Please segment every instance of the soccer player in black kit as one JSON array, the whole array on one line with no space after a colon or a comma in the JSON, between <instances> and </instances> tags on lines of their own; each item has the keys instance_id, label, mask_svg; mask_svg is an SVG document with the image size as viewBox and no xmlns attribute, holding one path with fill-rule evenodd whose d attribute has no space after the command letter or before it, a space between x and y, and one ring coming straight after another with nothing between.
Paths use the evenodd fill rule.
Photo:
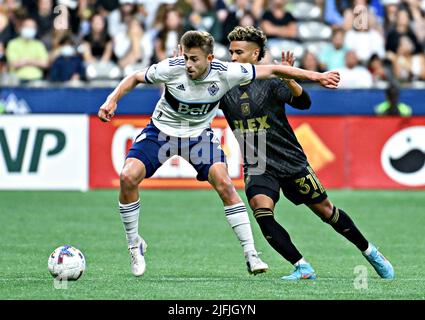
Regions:
<instances>
[{"instance_id":1,"label":"soccer player in black kit","mask_svg":"<svg viewBox=\"0 0 425 320\"><path fill-rule=\"evenodd\" d=\"M316 275L314 270L294 245L288 233L274 218L274 208L279 199L281 189L287 199L297 205L305 204L319 217L359 249L381 278L394 279L394 271L391 264L361 233L347 213L333 204L328 198L326 192L309 164L305 154L288 121L285 111L285 102L296 109L308 109L312 103L308 94L295 80L277 79L255 80L249 84L233 88L222 98L220 106L241 147L244 157L245 192L251 208L263 234L269 243L281 256L294 265L295 269L292 274L282 277L283 280L315 279ZM230 43L229 51L233 62L257 64L265 55L266 36L259 28L251 27L237 27L227 36ZM283 53L283 63L293 65L293 55ZM259 164L263 158L263 169ZM253 161L252 157L256 157L258 161Z\"/></svg>"}]
</instances>

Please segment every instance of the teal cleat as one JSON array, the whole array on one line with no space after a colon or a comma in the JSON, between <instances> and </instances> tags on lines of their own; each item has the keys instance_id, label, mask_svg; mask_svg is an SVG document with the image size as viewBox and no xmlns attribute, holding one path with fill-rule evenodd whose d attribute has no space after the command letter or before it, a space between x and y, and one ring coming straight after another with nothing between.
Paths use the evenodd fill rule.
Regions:
<instances>
[{"instance_id":1,"label":"teal cleat","mask_svg":"<svg viewBox=\"0 0 425 320\"><path fill-rule=\"evenodd\" d=\"M370 255L363 254L368 261L373 267L380 277L386 279L393 279L394 277L394 271L393 267L389 261L382 255L375 246L371 244L372 248L372 253L371 251Z\"/></svg>"},{"instance_id":2,"label":"teal cleat","mask_svg":"<svg viewBox=\"0 0 425 320\"><path fill-rule=\"evenodd\" d=\"M306 264L301 264L295 267L295 269L292 274L291 274L287 276L284 276L280 279L285 280L303 280L301 279L310 280L314 280L317 278L314 270L310 264L308 263L304 263Z\"/></svg>"}]
</instances>

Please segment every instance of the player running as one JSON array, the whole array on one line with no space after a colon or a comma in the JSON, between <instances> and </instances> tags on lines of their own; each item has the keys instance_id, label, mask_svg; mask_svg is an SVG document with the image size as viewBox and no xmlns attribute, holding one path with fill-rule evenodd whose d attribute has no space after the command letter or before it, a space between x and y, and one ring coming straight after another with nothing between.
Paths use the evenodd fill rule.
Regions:
<instances>
[{"instance_id":1,"label":"player running","mask_svg":"<svg viewBox=\"0 0 425 320\"><path fill-rule=\"evenodd\" d=\"M220 106L240 145L242 150L254 150L251 154L256 154L258 158L265 158L266 166L263 173L258 174L257 163L248 159L245 151L244 160L245 191L251 208L263 234L271 246L296 268L292 274L282 277L283 280L315 279L316 275L314 270L293 244L288 233L274 218L274 208L279 199L280 189L288 200L297 205L304 203L317 215L357 247L382 278L390 279L394 277L394 271L391 264L360 232L346 212L334 205L328 198L326 192L309 163L286 117L284 104L287 103L296 109L308 109L311 104L310 97L302 87L293 80L269 79L271 80L254 80L251 84L238 86L229 91L221 100ZM228 36L232 62L257 64L265 55L266 36L261 30L253 27L236 27ZM293 54L283 54L282 59L289 65L293 65ZM261 142L266 144L265 154L261 155Z\"/></svg>"},{"instance_id":2,"label":"player running","mask_svg":"<svg viewBox=\"0 0 425 320\"><path fill-rule=\"evenodd\" d=\"M233 87L251 81L256 78L267 78L281 76L313 80L328 88L336 88L339 81L338 72L318 73L281 65L255 66L250 64L228 63L214 59L213 50L214 39L207 32L189 31L184 34L181 40L183 56L164 60L151 66L145 71L138 71L124 78L107 98L97 114L102 121L110 121L115 113L118 101L138 84L143 83L153 84L165 83L165 90L156 106L148 126L138 135L129 151L120 175L119 209L126 234L131 260L132 273L136 276L140 276L145 272L146 266L144 255L146 244L138 232L138 223L140 204L138 187L144 178L149 178L170 156L179 155L186 159L197 171L197 180L208 181L214 188L222 199L226 218L242 245L249 272L254 274L266 271L269 267L258 257L246 208L236 191L228 174L223 151L210 126L218 108L219 102L223 95Z\"/></svg>"}]
</instances>

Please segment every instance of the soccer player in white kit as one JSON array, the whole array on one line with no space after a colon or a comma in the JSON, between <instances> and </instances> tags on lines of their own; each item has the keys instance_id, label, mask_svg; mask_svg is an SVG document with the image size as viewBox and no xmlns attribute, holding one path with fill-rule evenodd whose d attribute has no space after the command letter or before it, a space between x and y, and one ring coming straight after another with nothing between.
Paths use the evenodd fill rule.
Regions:
<instances>
[{"instance_id":1,"label":"soccer player in white kit","mask_svg":"<svg viewBox=\"0 0 425 320\"><path fill-rule=\"evenodd\" d=\"M209 33L197 31L188 31L180 38L183 56L164 60L151 66L145 71L138 71L124 78L108 97L99 110L98 115L101 120L106 122L113 118L119 99L140 83L165 83L165 90L155 108L149 124L136 138L128 154L120 176L119 210L125 230L131 261L131 268L133 275L140 276L146 271L144 253L147 245L138 232L138 223L140 204L138 187L144 178L150 178L166 160L175 155L183 156L198 172L197 179L203 181L207 180L218 193L223 202L226 219L242 245L249 273L255 274L267 271L268 266L258 257L246 208L236 191L228 174L223 151L210 126L218 108L220 98L234 86L251 82L254 78L286 77L313 80L328 88L336 88L339 82L339 74L335 72L319 73L281 65L256 65L224 62L214 59L213 50L214 40Z\"/></svg>"}]
</instances>

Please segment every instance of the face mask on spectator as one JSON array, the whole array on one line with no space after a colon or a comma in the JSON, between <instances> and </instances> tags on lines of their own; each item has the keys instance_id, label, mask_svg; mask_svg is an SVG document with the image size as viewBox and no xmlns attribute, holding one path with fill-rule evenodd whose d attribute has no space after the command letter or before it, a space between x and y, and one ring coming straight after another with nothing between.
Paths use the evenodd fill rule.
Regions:
<instances>
[{"instance_id":1,"label":"face mask on spectator","mask_svg":"<svg viewBox=\"0 0 425 320\"><path fill-rule=\"evenodd\" d=\"M35 38L37 31L35 28L29 27L23 27L21 31L21 36L26 39L31 39Z\"/></svg>"},{"instance_id":2,"label":"face mask on spectator","mask_svg":"<svg viewBox=\"0 0 425 320\"><path fill-rule=\"evenodd\" d=\"M65 57L70 57L74 55L76 51L75 52L75 48L71 45L64 45L61 49L61 55Z\"/></svg>"}]
</instances>

